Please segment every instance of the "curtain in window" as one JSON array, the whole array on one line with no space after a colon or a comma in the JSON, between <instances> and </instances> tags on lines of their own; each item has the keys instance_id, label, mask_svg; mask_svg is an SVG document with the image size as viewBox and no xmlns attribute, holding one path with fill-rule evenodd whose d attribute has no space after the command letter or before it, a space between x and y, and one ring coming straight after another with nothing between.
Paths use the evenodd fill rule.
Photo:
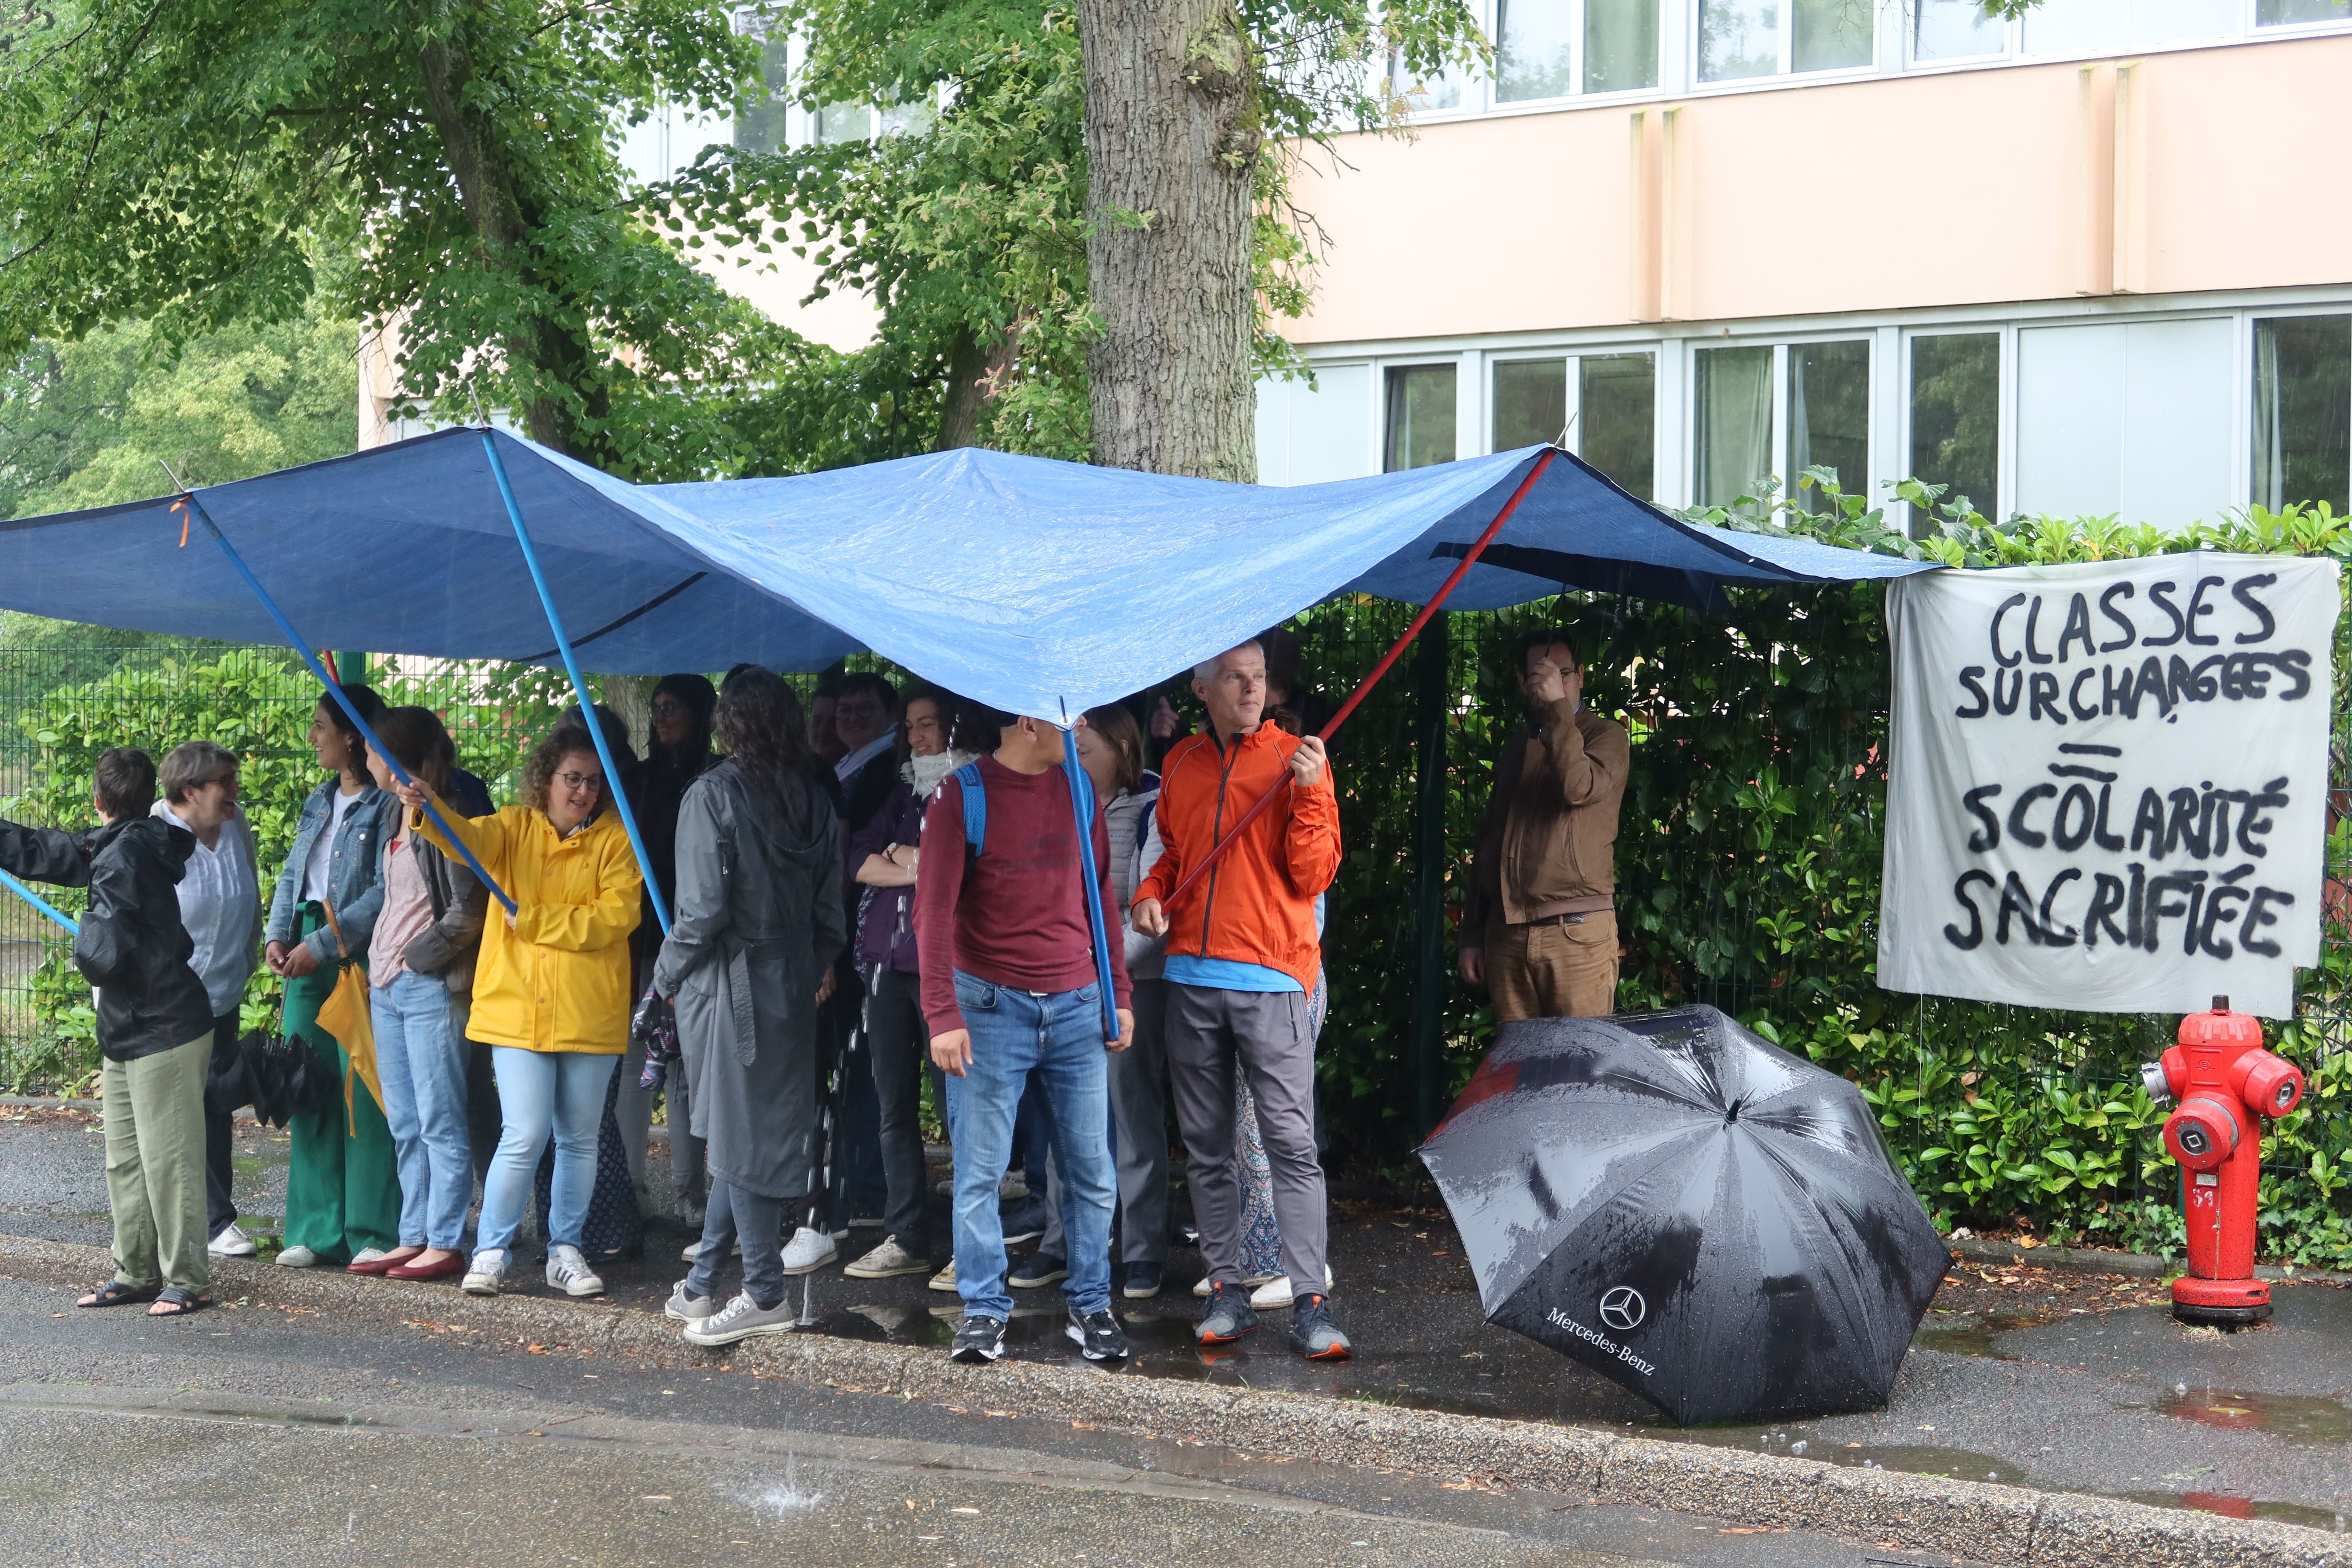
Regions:
<instances>
[{"instance_id":1,"label":"curtain in window","mask_svg":"<svg viewBox=\"0 0 2352 1568\"><path fill-rule=\"evenodd\" d=\"M2264 319L2255 322L2252 501L2276 511L2290 502L2328 501L2338 513L2347 510L2347 490L2352 490L2352 315Z\"/></svg>"},{"instance_id":2,"label":"curtain in window","mask_svg":"<svg viewBox=\"0 0 2352 1568\"><path fill-rule=\"evenodd\" d=\"M1751 494L1771 468L1772 394L1772 350L1768 346L1708 349L1696 353L1696 501L1700 506L1727 505L1743 494Z\"/></svg>"},{"instance_id":3,"label":"curtain in window","mask_svg":"<svg viewBox=\"0 0 2352 1568\"><path fill-rule=\"evenodd\" d=\"M1659 0L1585 0L1582 91L1599 93L1655 88L1659 79Z\"/></svg>"}]
</instances>

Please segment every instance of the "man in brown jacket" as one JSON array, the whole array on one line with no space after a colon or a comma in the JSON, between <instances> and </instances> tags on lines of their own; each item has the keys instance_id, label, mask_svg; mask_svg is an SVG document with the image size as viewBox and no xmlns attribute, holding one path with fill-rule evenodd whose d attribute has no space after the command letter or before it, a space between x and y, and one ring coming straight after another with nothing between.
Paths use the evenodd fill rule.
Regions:
<instances>
[{"instance_id":1,"label":"man in brown jacket","mask_svg":"<svg viewBox=\"0 0 2352 1568\"><path fill-rule=\"evenodd\" d=\"M1511 738L1498 763L1476 850L1473 890L1462 921L1460 967L1465 982L1489 985L1497 1021L1545 1016L1601 1016L1613 1012L1619 941L1613 909L1613 846L1630 759L1629 737L1622 726L1582 710L1583 668L1565 631L1545 627L1521 638L1520 684L1535 716L1532 730Z\"/></svg>"}]
</instances>

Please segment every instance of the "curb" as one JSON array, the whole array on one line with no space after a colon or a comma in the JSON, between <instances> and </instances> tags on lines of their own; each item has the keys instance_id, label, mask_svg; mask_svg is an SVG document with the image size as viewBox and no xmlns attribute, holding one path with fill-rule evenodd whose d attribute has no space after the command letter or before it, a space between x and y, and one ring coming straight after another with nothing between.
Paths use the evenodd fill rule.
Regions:
<instances>
[{"instance_id":1,"label":"curb","mask_svg":"<svg viewBox=\"0 0 2352 1568\"><path fill-rule=\"evenodd\" d=\"M2011 1267L2030 1267L2063 1271L2168 1279L2185 1271L2180 1260L2113 1250L2051 1246L2021 1247L2015 1243L1945 1238L1950 1252L1964 1261ZM2352 1285L2352 1274L2265 1264L2255 1267L2255 1277L2265 1280Z\"/></svg>"},{"instance_id":2,"label":"curb","mask_svg":"<svg viewBox=\"0 0 2352 1568\"><path fill-rule=\"evenodd\" d=\"M958 1366L938 1351L809 1334L751 1341L718 1353L694 1351L657 1315L631 1309L520 1295L485 1300L399 1282L215 1259L216 1294L232 1287L256 1303L331 1307L412 1325L421 1321L564 1349L588 1348L663 1366L721 1366L797 1384L1055 1419L1248 1451L1496 1488L1524 1488L1766 1526L1784 1525L1979 1562L2080 1568L2127 1561L2142 1568L2352 1568L2352 1542L2276 1521L2241 1521L2097 1497L1870 1469L1562 1426L1446 1414L1359 1401L1118 1374L1114 1372L1007 1360L986 1369ZM99 1277L111 1266L106 1248L0 1236L0 1273L79 1284Z\"/></svg>"}]
</instances>

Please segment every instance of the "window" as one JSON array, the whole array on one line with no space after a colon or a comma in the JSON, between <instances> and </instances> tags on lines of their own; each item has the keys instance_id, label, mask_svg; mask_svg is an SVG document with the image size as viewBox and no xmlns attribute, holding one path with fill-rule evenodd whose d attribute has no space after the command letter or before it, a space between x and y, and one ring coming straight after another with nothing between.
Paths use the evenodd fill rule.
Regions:
<instances>
[{"instance_id":1,"label":"window","mask_svg":"<svg viewBox=\"0 0 2352 1568\"><path fill-rule=\"evenodd\" d=\"M1698 74L1702 81L1727 80L1780 73L1866 68L1874 63L1875 19L1873 0L1699 0Z\"/></svg>"},{"instance_id":2,"label":"window","mask_svg":"<svg viewBox=\"0 0 2352 1568\"><path fill-rule=\"evenodd\" d=\"M1660 0L1496 0L1495 95L1498 102L1509 102L1655 88L1659 81Z\"/></svg>"},{"instance_id":3,"label":"window","mask_svg":"<svg viewBox=\"0 0 2352 1568\"><path fill-rule=\"evenodd\" d=\"M1911 339L1909 475L1927 483L1946 486L1943 503L1966 498L1982 513L1996 515L1999 466L2000 339L1998 331L1921 336ZM1915 527L1923 532L1931 520L1922 515L1914 519Z\"/></svg>"},{"instance_id":4,"label":"window","mask_svg":"<svg viewBox=\"0 0 2352 1568\"><path fill-rule=\"evenodd\" d=\"M1390 94L1402 101L1408 112L1417 113L1450 110L1462 108L1464 97L1460 77L1452 69L1428 78L1410 68L1400 49L1391 51L1388 74Z\"/></svg>"},{"instance_id":5,"label":"window","mask_svg":"<svg viewBox=\"0 0 2352 1568\"><path fill-rule=\"evenodd\" d=\"M2235 449L2244 428L2231 395L2238 329L2231 320L2219 318L2021 328L2018 332L2017 503L2020 511L2065 517L2120 515L2125 522L2174 527L2217 515L2240 499L2231 481Z\"/></svg>"},{"instance_id":6,"label":"window","mask_svg":"<svg viewBox=\"0 0 2352 1568\"><path fill-rule=\"evenodd\" d=\"M790 86L789 34L767 31L764 19L757 12L746 11L737 15L737 31L761 40L760 90L738 106L733 132L733 144L740 149L768 153L782 152L789 146Z\"/></svg>"},{"instance_id":7,"label":"window","mask_svg":"<svg viewBox=\"0 0 2352 1568\"><path fill-rule=\"evenodd\" d=\"M868 105L850 103L833 103L821 106L813 118L813 138L819 143L834 143L870 140L873 134L874 110Z\"/></svg>"},{"instance_id":8,"label":"window","mask_svg":"<svg viewBox=\"0 0 2352 1568\"><path fill-rule=\"evenodd\" d=\"M2275 510L2291 502L2328 501L2339 515L2352 510L2352 316L2336 315L2258 320L2254 324L2252 501Z\"/></svg>"},{"instance_id":9,"label":"window","mask_svg":"<svg viewBox=\"0 0 2352 1568\"><path fill-rule=\"evenodd\" d=\"M1727 505L1741 495L1753 493L1772 467L1773 349L1769 346L1713 348L1695 353L1696 501L1699 506Z\"/></svg>"},{"instance_id":10,"label":"window","mask_svg":"<svg viewBox=\"0 0 2352 1568\"><path fill-rule=\"evenodd\" d=\"M1294 485L1360 478L1377 470L1372 417L1375 412L1373 369L1366 363L1317 363L1312 384L1306 379L1262 379L1257 385L1256 421L1258 482L1270 485Z\"/></svg>"},{"instance_id":11,"label":"window","mask_svg":"<svg viewBox=\"0 0 2352 1568\"><path fill-rule=\"evenodd\" d=\"M1499 452L1559 440L1568 424L1568 359L1548 359L1496 362L1493 370L1493 450Z\"/></svg>"},{"instance_id":12,"label":"window","mask_svg":"<svg viewBox=\"0 0 2352 1568\"><path fill-rule=\"evenodd\" d=\"M1564 445L1633 495L1646 500L1654 497L1655 374L1654 356L1646 352L1496 362L1493 369L1491 450L1501 451L1564 440Z\"/></svg>"},{"instance_id":13,"label":"window","mask_svg":"<svg viewBox=\"0 0 2352 1568\"><path fill-rule=\"evenodd\" d=\"M2025 16L2022 37L2025 54L2091 55L2242 35L2240 0L2042 0Z\"/></svg>"},{"instance_id":14,"label":"window","mask_svg":"<svg viewBox=\"0 0 2352 1568\"><path fill-rule=\"evenodd\" d=\"M2352 20L2352 0L2257 0L2255 25L2264 26Z\"/></svg>"},{"instance_id":15,"label":"window","mask_svg":"<svg viewBox=\"0 0 2352 1568\"><path fill-rule=\"evenodd\" d=\"M1393 471L1453 461L1456 457L1456 365L1445 364L1391 367L1386 372L1387 412L1383 471Z\"/></svg>"},{"instance_id":16,"label":"window","mask_svg":"<svg viewBox=\"0 0 2352 1568\"><path fill-rule=\"evenodd\" d=\"M1788 454L1785 468L1786 488L1793 501L1809 510L1827 510L1820 491L1801 489L1797 479L1810 468L1832 469L1842 489L1867 495L1868 469L1870 343L1864 340L1790 345L1786 352Z\"/></svg>"},{"instance_id":17,"label":"window","mask_svg":"<svg viewBox=\"0 0 2352 1568\"><path fill-rule=\"evenodd\" d=\"M2007 25L2000 18L1987 16L1980 0L1914 0L1912 53L1914 60L1929 61L2003 54L2007 44Z\"/></svg>"},{"instance_id":18,"label":"window","mask_svg":"<svg viewBox=\"0 0 2352 1568\"><path fill-rule=\"evenodd\" d=\"M1655 406L1655 361L1648 353L1582 356L1579 361L1579 406L1572 444L1579 455L1635 497L1646 500L1654 500Z\"/></svg>"}]
</instances>

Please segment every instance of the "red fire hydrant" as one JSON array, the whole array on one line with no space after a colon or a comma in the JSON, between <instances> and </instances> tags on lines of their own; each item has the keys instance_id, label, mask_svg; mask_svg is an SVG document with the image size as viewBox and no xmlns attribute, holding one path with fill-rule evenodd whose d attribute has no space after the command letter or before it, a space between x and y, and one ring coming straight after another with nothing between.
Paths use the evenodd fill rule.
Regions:
<instances>
[{"instance_id":1,"label":"red fire hydrant","mask_svg":"<svg viewBox=\"0 0 2352 1568\"><path fill-rule=\"evenodd\" d=\"M2175 1316L2185 1322L2242 1327L2269 1318L2272 1310L2267 1284L2253 1279L2262 1117L2281 1117L2296 1108L2304 1090L2304 1076L2294 1065L2264 1048L2260 1020L2229 1011L2228 997L2216 995L2210 1012L2184 1016L2173 1047L2141 1069L2145 1087L2157 1104L2180 1100L2163 1128L2164 1146L2181 1167L2189 1272L2172 1284Z\"/></svg>"}]
</instances>

